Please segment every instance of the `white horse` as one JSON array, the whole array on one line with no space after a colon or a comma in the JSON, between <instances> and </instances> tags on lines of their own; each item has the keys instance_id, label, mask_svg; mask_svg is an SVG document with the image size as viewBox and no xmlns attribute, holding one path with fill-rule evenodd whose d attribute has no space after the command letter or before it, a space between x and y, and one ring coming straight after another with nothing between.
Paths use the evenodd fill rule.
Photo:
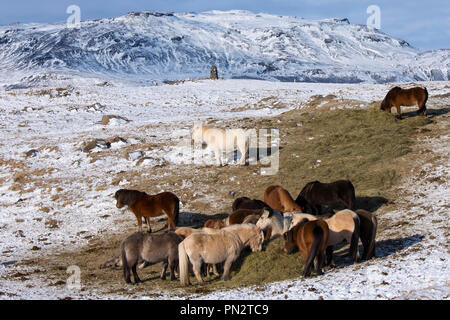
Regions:
<instances>
[{"instance_id":1,"label":"white horse","mask_svg":"<svg viewBox=\"0 0 450 320\"><path fill-rule=\"evenodd\" d=\"M196 123L193 128L191 136L195 143L207 143L208 148L212 149L215 155L217 166L222 166L221 155L224 151L231 152L237 149L240 151L241 155L240 162L239 160L240 165L245 165L247 152L249 147L249 138L244 129L224 129L205 126L200 123Z\"/></svg>"},{"instance_id":2,"label":"white horse","mask_svg":"<svg viewBox=\"0 0 450 320\"><path fill-rule=\"evenodd\" d=\"M272 239L280 237L291 228L291 224L293 220L300 222L303 218L307 218L309 220L314 220L316 219L313 215L301 213L297 213L285 212L283 215L279 210L274 210L270 211L265 209L263 213L260 218L256 224L260 229L266 231L270 228L270 239Z\"/></svg>"}]
</instances>

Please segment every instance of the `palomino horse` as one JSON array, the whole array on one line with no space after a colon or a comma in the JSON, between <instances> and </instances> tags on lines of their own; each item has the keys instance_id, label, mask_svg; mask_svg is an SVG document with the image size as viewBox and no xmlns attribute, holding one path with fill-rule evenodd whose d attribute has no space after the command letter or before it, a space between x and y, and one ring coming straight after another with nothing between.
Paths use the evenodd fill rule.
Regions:
<instances>
[{"instance_id":1,"label":"palomino horse","mask_svg":"<svg viewBox=\"0 0 450 320\"><path fill-rule=\"evenodd\" d=\"M189 260L192 264L194 273L197 279L198 283L204 283L201 274L201 267L203 263L212 264L216 264L224 262L224 267L223 280L230 280L230 271L232 263L238 258L244 246L238 236L234 233L221 230L213 229L217 232L215 234L197 233L193 233L181 242L178 247L179 260L180 280L182 285L190 285L189 274Z\"/></svg>"},{"instance_id":2,"label":"palomino horse","mask_svg":"<svg viewBox=\"0 0 450 320\"><path fill-rule=\"evenodd\" d=\"M130 273L130 269L132 270L135 282L136 283L141 282L136 270L136 267L139 261L144 261L151 264L163 261L164 262L160 277L163 281L166 277L165 274L168 266L170 271L171 280L175 280L175 269L178 263L178 245L184 239L172 231L167 233L157 235L139 232L138 232L131 235L124 240L121 245L121 253L123 270L126 283L131 283Z\"/></svg>"},{"instance_id":3,"label":"palomino horse","mask_svg":"<svg viewBox=\"0 0 450 320\"><path fill-rule=\"evenodd\" d=\"M360 238L364 249L362 257L363 260L368 260L375 256L375 240L377 229L378 223L376 215L363 209L359 209L355 211L358 215L360 220Z\"/></svg>"},{"instance_id":4,"label":"palomino horse","mask_svg":"<svg viewBox=\"0 0 450 320\"><path fill-rule=\"evenodd\" d=\"M422 115L426 115L426 104L428 97L428 93L426 88L418 87L407 89L403 89L397 86L389 90L389 91L383 100L380 107L381 110L384 110L390 113L393 106L397 109L398 117L401 118L401 106L408 106L417 105L418 109L416 114Z\"/></svg>"},{"instance_id":5,"label":"palomino horse","mask_svg":"<svg viewBox=\"0 0 450 320\"><path fill-rule=\"evenodd\" d=\"M284 212L292 212L296 211L299 212L303 212L303 208L295 202L291 196L288 191L280 186L274 186L276 185L267 187L264 193L264 201L270 208Z\"/></svg>"},{"instance_id":6,"label":"palomino horse","mask_svg":"<svg viewBox=\"0 0 450 320\"><path fill-rule=\"evenodd\" d=\"M283 235L285 242L284 251L289 254L293 253L297 247L305 263L303 271L303 276L308 277L311 272L312 265L314 262L314 270L319 275L323 274L322 269L325 256L325 251L327 247L329 230L326 222L322 220L318 220L310 221L305 218L291 229Z\"/></svg>"},{"instance_id":7,"label":"palomino horse","mask_svg":"<svg viewBox=\"0 0 450 320\"><path fill-rule=\"evenodd\" d=\"M311 207L312 214L320 214L320 205L330 205L337 202L341 202L347 209L354 210L355 201L355 190L353 184L348 180L340 180L330 183L322 183L318 181L309 182L302 189L295 201L298 205L304 208L307 206Z\"/></svg>"},{"instance_id":8,"label":"palomino horse","mask_svg":"<svg viewBox=\"0 0 450 320\"><path fill-rule=\"evenodd\" d=\"M164 192L154 195L149 195L144 192L142 192L135 190L120 189L115 193L116 207L119 208L126 206L133 212L137 219L139 231L142 231L142 217L145 217L148 227L148 232L151 232L150 221L150 217L154 217L162 215L164 212L168 217L168 224L169 230L175 230L178 221L179 209L179 200L177 196L170 192Z\"/></svg>"},{"instance_id":9,"label":"palomino horse","mask_svg":"<svg viewBox=\"0 0 450 320\"><path fill-rule=\"evenodd\" d=\"M232 211L235 211L239 209L249 209L253 210L258 209L262 209L265 207L269 207L267 204L260 200L256 199L251 199L247 197L241 197L234 200L234 201L232 205Z\"/></svg>"},{"instance_id":10,"label":"palomino horse","mask_svg":"<svg viewBox=\"0 0 450 320\"><path fill-rule=\"evenodd\" d=\"M249 138L244 129L230 129L226 130L219 128L215 128L208 126L204 126L201 124L195 124L192 131L192 140L196 143L206 143L210 149L214 151L217 166L222 166L221 158L221 154L225 151L229 152L233 151L237 148L241 152L241 157L239 163L244 166L246 162L246 156L249 146Z\"/></svg>"}]
</instances>

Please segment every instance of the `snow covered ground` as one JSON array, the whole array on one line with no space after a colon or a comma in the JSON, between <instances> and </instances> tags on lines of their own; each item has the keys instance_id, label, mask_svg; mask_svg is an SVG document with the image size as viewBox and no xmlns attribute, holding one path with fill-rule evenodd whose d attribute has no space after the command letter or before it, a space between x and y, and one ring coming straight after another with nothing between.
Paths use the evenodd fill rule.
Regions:
<instances>
[{"instance_id":1,"label":"snow covered ground","mask_svg":"<svg viewBox=\"0 0 450 320\"><path fill-rule=\"evenodd\" d=\"M135 224L133 219L116 220L117 213L112 196L118 187L112 184L115 175L140 165L149 170L164 161L176 164L180 138L185 138L195 120L216 120L218 125L224 119L274 116L295 108L308 108L307 103L317 95L334 95L339 99L360 100L362 108L367 103L381 100L393 84L325 84L276 82L253 80L188 81L180 84L156 86L138 86L92 78L74 78L52 80L50 87L35 87L24 89L0 89L0 127L2 138L0 147L0 298L54 298L78 295L66 288L41 286L42 275L31 277L29 286L9 275L18 271L14 265L24 259L36 258L81 247L105 232L117 232ZM405 181L404 190L420 190L420 196L408 191L402 199L405 209L382 213L382 218L393 218L407 215L411 223L404 232L403 250L378 252L379 258L360 264L335 269L320 277L270 284L259 290L252 288L216 292L190 298L213 299L318 299L433 298L448 298L450 293L448 238L448 227L450 190L449 185L450 165L448 155L449 137L448 133L422 143L440 157L421 180ZM430 96L448 94L450 82L426 82ZM127 298L122 295L103 294L101 288L90 288L88 294L83 293L83 298ZM91 139L105 140L88 152L82 150ZM389 241L390 235L387 230L378 236L378 241ZM448 107L450 99L444 97L435 107ZM108 124L101 124L103 116L112 115L122 118L111 118ZM177 298L173 294L162 292L160 298ZM189 210L189 203L184 203L181 211ZM444 183L431 182L439 177ZM101 148L109 141L111 148ZM187 180L184 187L190 188Z\"/></svg>"}]
</instances>

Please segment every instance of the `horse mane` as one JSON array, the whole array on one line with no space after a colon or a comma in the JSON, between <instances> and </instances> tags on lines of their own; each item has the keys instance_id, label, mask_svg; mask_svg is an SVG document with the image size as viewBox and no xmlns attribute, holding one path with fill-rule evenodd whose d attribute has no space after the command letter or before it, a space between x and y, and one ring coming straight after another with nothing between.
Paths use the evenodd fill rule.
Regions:
<instances>
[{"instance_id":1,"label":"horse mane","mask_svg":"<svg viewBox=\"0 0 450 320\"><path fill-rule=\"evenodd\" d=\"M307 183L303 188L300 193L299 196L305 197L306 192L310 192L309 191L312 187L314 184L319 183L321 182L317 180L316 181L312 181Z\"/></svg>"}]
</instances>

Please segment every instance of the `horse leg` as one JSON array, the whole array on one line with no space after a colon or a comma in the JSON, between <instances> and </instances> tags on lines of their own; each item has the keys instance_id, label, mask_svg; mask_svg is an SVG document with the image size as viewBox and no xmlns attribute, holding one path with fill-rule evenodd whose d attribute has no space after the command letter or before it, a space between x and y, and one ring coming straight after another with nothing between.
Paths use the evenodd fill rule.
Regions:
<instances>
[{"instance_id":1,"label":"horse leg","mask_svg":"<svg viewBox=\"0 0 450 320\"><path fill-rule=\"evenodd\" d=\"M134 264L132 267L133 277L134 275L135 284L137 284L141 282L142 282L137 273L136 268L137 264Z\"/></svg>"},{"instance_id":2,"label":"horse leg","mask_svg":"<svg viewBox=\"0 0 450 320\"><path fill-rule=\"evenodd\" d=\"M136 214L136 218L138 223L138 228L139 232L142 232L142 217L137 215Z\"/></svg>"},{"instance_id":3,"label":"horse leg","mask_svg":"<svg viewBox=\"0 0 450 320\"><path fill-rule=\"evenodd\" d=\"M398 114L398 118L401 119L402 119L401 110L401 106L395 106Z\"/></svg>"},{"instance_id":4,"label":"horse leg","mask_svg":"<svg viewBox=\"0 0 450 320\"><path fill-rule=\"evenodd\" d=\"M217 148L213 150L215 151L214 152L216 160L216 166L220 167L222 166L221 159L221 153L219 149Z\"/></svg>"},{"instance_id":5,"label":"horse leg","mask_svg":"<svg viewBox=\"0 0 450 320\"><path fill-rule=\"evenodd\" d=\"M204 282L201 276L201 269L202 263L201 261L202 260L192 261L194 274L197 279L197 281L201 284L205 283Z\"/></svg>"},{"instance_id":6,"label":"horse leg","mask_svg":"<svg viewBox=\"0 0 450 320\"><path fill-rule=\"evenodd\" d=\"M127 284L131 284L132 283L131 280L130 269L126 261L122 263L124 264L123 265L124 277L125 281Z\"/></svg>"},{"instance_id":7,"label":"horse leg","mask_svg":"<svg viewBox=\"0 0 450 320\"><path fill-rule=\"evenodd\" d=\"M217 270L217 266L215 263L213 266L213 273L215 276L219 276L219 274Z\"/></svg>"},{"instance_id":8,"label":"horse leg","mask_svg":"<svg viewBox=\"0 0 450 320\"><path fill-rule=\"evenodd\" d=\"M234 262L234 257L230 258L231 257L228 257L224 264L224 268L223 279L225 281L227 281L231 279L230 275L230 271L233 260Z\"/></svg>"},{"instance_id":9,"label":"horse leg","mask_svg":"<svg viewBox=\"0 0 450 320\"><path fill-rule=\"evenodd\" d=\"M164 261L162 270L160 276L161 279L164 280L166 279L166 273L168 265L169 264L167 260L165 261Z\"/></svg>"},{"instance_id":10,"label":"horse leg","mask_svg":"<svg viewBox=\"0 0 450 320\"><path fill-rule=\"evenodd\" d=\"M314 269L316 273L316 274L321 275L323 274L322 268L324 257L323 252L319 252L318 256L314 259Z\"/></svg>"},{"instance_id":11,"label":"horse leg","mask_svg":"<svg viewBox=\"0 0 450 320\"><path fill-rule=\"evenodd\" d=\"M331 245L326 248L326 265L332 267L336 266L335 265L333 259L333 246Z\"/></svg>"},{"instance_id":12,"label":"horse leg","mask_svg":"<svg viewBox=\"0 0 450 320\"><path fill-rule=\"evenodd\" d=\"M147 232L149 233L153 232L152 231L150 224L150 217L147 217L146 215L145 220L147 224Z\"/></svg>"},{"instance_id":13,"label":"horse leg","mask_svg":"<svg viewBox=\"0 0 450 320\"><path fill-rule=\"evenodd\" d=\"M169 257L169 265L170 275L170 279L171 281L176 280L175 272L176 266L177 265L175 259L170 259Z\"/></svg>"}]
</instances>

